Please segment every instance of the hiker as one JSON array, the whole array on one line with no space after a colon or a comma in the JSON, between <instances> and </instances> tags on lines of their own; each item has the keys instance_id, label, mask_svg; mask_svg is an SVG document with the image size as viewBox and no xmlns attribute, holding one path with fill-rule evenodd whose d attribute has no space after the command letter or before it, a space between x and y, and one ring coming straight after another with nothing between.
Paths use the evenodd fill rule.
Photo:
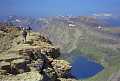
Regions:
<instances>
[{"instance_id":1,"label":"hiker","mask_svg":"<svg viewBox=\"0 0 120 81\"><path fill-rule=\"evenodd\" d=\"M30 33L32 29L28 24L28 29L27 29L29 33L29 37L30 35Z\"/></svg>"},{"instance_id":2,"label":"hiker","mask_svg":"<svg viewBox=\"0 0 120 81\"><path fill-rule=\"evenodd\" d=\"M23 42L26 43L27 32L25 28L23 28L22 34L23 38Z\"/></svg>"},{"instance_id":3,"label":"hiker","mask_svg":"<svg viewBox=\"0 0 120 81\"><path fill-rule=\"evenodd\" d=\"M20 30L23 30L23 26L20 25L19 28L20 26Z\"/></svg>"}]
</instances>

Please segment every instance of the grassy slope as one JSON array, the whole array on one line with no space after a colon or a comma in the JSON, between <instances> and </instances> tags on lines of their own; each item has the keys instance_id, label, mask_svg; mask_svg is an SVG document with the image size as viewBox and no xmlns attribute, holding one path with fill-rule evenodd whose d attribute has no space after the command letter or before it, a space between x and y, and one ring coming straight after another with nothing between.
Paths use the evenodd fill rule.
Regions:
<instances>
[{"instance_id":1,"label":"grassy slope","mask_svg":"<svg viewBox=\"0 0 120 81\"><path fill-rule=\"evenodd\" d=\"M120 48L120 43L119 39L105 32L101 32L84 26L71 27L71 28L66 25L63 23L57 23L57 25L53 23L51 25L50 23L48 29L45 29L45 31L41 31L48 35L48 37L62 48L62 51L66 53L66 52L68 53L77 54L81 54L86 55L97 62L103 65L106 68L101 72L99 73L95 76L85 80L83 81L107 81L112 74L117 72L119 70L120 66L120 53L119 46Z\"/></svg>"}]
</instances>

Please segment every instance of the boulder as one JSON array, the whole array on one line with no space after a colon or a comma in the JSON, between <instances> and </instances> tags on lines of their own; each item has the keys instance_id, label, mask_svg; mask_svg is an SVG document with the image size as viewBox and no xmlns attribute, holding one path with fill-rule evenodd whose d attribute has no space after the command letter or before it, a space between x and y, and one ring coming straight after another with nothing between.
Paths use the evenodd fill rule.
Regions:
<instances>
[{"instance_id":1,"label":"boulder","mask_svg":"<svg viewBox=\"0 0 120 81\"><path fill-rule=\"evenodd\" d=\"M54 69L47 67L49 68L44 69L43 78L43 80L41 81L59 81L57 79L58 77L55 71L54 70Z\"/></svg>"},{"instance_id":2,"label":"boulder","mask_svg":"<svg viewBox=\"0 0 120 81\"><path fill-rule=\"evenodd\" d=\"M27 67L27 65L24 59L17 59L15 60L14 60L10 62L4 62L0 63L1 65L1 70L4 70L6 73L7 75L7 73L10 74L16 75L17 74L30 71L29 67Z\"/></svg>"},{"instance_id":3,"label":"boulder","mask_svg":"<svg viewBox=\"0 0 120 81\"><path fill-rule=\"evenodd\" d=\"M44 54L46 54L47 56L51 56L50 57L55 59L56 58L60 56L60 49L56 47L46 47L48 48L41 49L41 53Z\"/></svg>"},{"instance_id":4,"label":"boulder","mask_svg":"<svg viewBox=\"0 0 120 81\"><path fill-rule=\"evenodd\" d=\"M10 68L7 67L10 67L10 63L9 62L1 61L0 64L0 74L7 74L7 70Z\"/></svg>"},{"instance_id":5,"label":"boulder","mask_svg":"<svg viewBox=\"0 0 120 81\"><path fill-rule=\"evenodd\" d=\"M52 58L56 58L60 56L60 49L56 47L51 47L53 46L49 47L41 47L31 48L23 49L19 50L19 54L24 56L28 56L32 59L36 59L35 58L41 56L41 54L43 54L47 56L50 56ZM36 56L37 57L35 57L35 56Z\"/></svg>"},{"instance_id":6,"label":"boulder","mask_svg":"<svg viewBox=\"0 0 120 81\"><path fill-rule=\"evenodd\" d=\"M52 65L56 72L59 77L63 77L67 75L66 74L70 71L72 66L70 66L70 63L64 60L53 60Z\"/></svg>"},{"instance_id":7,"label":"boulder","mask_svg":"<svg viewBox=\"0 0 120 81\"><path fill-rule=\"evenodd\" d=\"M45 62L41 59L37 59L37 60L32 62L31 65L31 66L36 68L37 71L41 72L43 68L43 63Z\"/></svg>"},{"instance_id":8,"label":"boulder","mask_svg":"<svg viewBox=\"0 0 120 81\"><path fill-rule=\"evenodd\" d=\"M37 39L39 39L43 42L47 42L48 44L52 44L52 42L47 38L49 37L45 37L41 35L39 35L39 38Z\"/></svg>"}]
</instances>

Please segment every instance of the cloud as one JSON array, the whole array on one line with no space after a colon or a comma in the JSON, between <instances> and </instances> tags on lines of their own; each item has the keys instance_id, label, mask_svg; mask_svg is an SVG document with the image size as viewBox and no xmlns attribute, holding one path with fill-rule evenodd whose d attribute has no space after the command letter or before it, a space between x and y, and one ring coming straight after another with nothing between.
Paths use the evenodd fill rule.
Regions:
<instances>
[{"instance_id":1,"label":"cloud","mask_svg":"<svg viewBox=\"0 0 120 81\"><path fill-rule=\"evenodd\" d=\"M16 18L16 22L21 22L21 20L17 19Z\"/></svg>"},{"instance_id":2,"label":"cloud","mask_svg":"<svg viewBox=\"0 0 120 81\"><path fill-rule=\"evenodd\" d=\"M113 15L110 13L104 13L96 14L96 13L92 15L94 16L98 16L109 17Z\"/></svg>"}]
</instances>

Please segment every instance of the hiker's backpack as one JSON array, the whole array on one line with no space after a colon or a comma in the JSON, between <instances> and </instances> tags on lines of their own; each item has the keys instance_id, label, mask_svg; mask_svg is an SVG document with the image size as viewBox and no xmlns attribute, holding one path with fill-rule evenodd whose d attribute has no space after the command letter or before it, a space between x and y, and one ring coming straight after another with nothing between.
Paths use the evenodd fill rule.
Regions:
<instances>
[{"instance_id":1,"label":"hiker's backpack","mask_svg":"<svg viewBox=\"0 0 120 81\"><path fill-rule=\"evenodd\" d=\"M27 36L27 31L23 30L22 34L23 36Z\"/></svg>"}]
</instances>

